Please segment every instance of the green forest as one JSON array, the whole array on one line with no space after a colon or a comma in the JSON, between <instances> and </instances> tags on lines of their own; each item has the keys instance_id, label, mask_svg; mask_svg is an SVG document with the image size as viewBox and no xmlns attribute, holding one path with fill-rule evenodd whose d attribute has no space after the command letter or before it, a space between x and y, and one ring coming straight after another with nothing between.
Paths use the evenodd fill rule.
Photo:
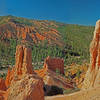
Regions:
<instances>
[{"instance_id":1,"label":"green forest","mask_svg":"<svg viewBox=\"0 0 100 100\"><path fill-rule=\"evenodd\" d=\"M60 26L56 28L60 33L61 36L64 43L63 47L62 45L61 47L55 44L50 45L46 40L41 42L37 44L33 43L33 45L29 45L30 48L32 48L32 57L33 65L35 66L39 66L36 68L41 68L43 66L43 62L46 57L48 56L55 57L59 57L64 59L64 61L65 65L69 65L73 63L80 64L85 63L89 63L89 46L92 39L94 27L92 26L83 26L79 25L67 24L59 25L58 21L56 24L57 24ZM4 41L0 41L0 67L9 67L7 66L12 65L12 67L15 63L15 57L16 45L18 44L18 40L16 39L5 39Z\"/></svg>"}]
</instances>

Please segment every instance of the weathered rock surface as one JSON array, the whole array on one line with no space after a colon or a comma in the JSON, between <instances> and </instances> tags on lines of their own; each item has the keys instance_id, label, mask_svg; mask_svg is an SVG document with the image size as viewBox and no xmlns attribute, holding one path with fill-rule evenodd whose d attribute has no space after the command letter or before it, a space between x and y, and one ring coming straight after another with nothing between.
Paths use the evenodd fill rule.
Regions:
<instances>
[{"instance_id":1,"label":"weathered rock surface","mask_svg":"<svg viewBox=\"0 0 100 100\"><path fill-rule=\"evenodd\" d=\"M59 26L56 25L56 23L48 21L44 21L32 20L29 21L28 19L26 24L26 22L22 17L21 19L25 21L25 24L23 21L23 23L19 21L16 21L17 18L15 17L16 18L12 17L8 17L7 19L4 19L5 24L1 24L0 26L0 30L1 40L13 38L14 39L18 39L16 38L20 39L19 38L23 40L21 41L26 40L30 42L30 43L35 42L33 43L38 43L38 42L46 40L50 43L56 43L58 45L62 46L64 43L62 41L61 35L59 33L55 28ZM31 24L31 25L29 24L30 22ZM54 28L51 27L53 26ZM19 18L17 19L19 20Z\"/></svg>"},{"instance_id":2,"label":"weathered rock surface","mask_svg":"<svg viewBox=\"0 0 100 100\"><path fill-rule=\"evenodd\" d=\"M17 81L12 83L9 89L8 98L7 100L44 100L44 94L43 87L43 83L42 79L35 74L25 74L27 75L23 76L21 80Z\"/></svg>"},{"instance_id":3,"label":"weathered rock surface","mask_svg":"<svg viewBox=\"0 0 100 100\"><path fill-rule=\"evenodd\" d=\"M19 46L21 45L17 46L16 51L16 58L15 71L17 75L21 75L29 73L30 74L34 73L33 72L32 67L32 60L31 49L24 47L26 46Z\"/></svg>"},{"instance_id":4,"label":"weathered rock surface","mask_svg":"<svg viewBox=\"0 0 100 100\"><path fill-rule=\"evenodd\" d=\"M69 82L66 78L62 77L59 73L59 75L55 72L50 69L48 69L48 68L44 66L44 68L39 70L35 70L36 73L42 78L43 78L44 83L51 86L53 85L64 88L64 89L73 88L73 86L74 88L73 83Z\"/></svg>"},{"instance_id":5,"label":"weathered rock surface","mask_svg":"<svg viewBox=\"0 0 100 100\"><path fill-rule=\"evenodd\" d=\"M44 66L45 67L55 72L57 71L55 70L59 70L61 74L64 74L64 60L59 58L54 58L48 57L45 59Z\"/></svg>"},{"instance_id":6,"label":"weathered rock surface","mask_svg":"<svg viewBox=\"0 0 100 100\"><path fill-rule=\"evenodd\" d=\"M75 87L72 85L74 84L70 82L65 78L60 75L58 75L54 72L50 70L47 70L46 74L47 73L44 77L43 79L45 83L46 84L51 85L53 85L66 89Z\"/></svg>"},{"instance_id":7,"label":"weathered rock surface","mask_svg":"<svg viewBox=\"0 0 100 100\"><path fill-rule=\"evenodd\" d=\"M8 71L5 82L7 88L10 86L12 79L13 81L15 69L13 67L12 70L8 69Z\"/></svg>"},{"instance_id":8,"label":"weathered rock surface","mask_svg":"<svg viewBox=\"0 0 100 100\"><path fill-rule=\"evenodd\" d=\"M7 100L7 92L5 91L1 91L0 89L0 100Z\"/></svg>"},{"instance_id":9,"label":"weathered rock surface","mask_svg":"<svg viewBox=\"0 0 100 100\"><path fill-rule=\"evenodd\" d=\"M5 80L4 79L0 79L0 90L6 91L5 90L7 89L5 84Z\"/></svg>"},{"instance_id":10,"label":"weathered rock surface","mask_svg":"<svg viewBox=\"0 0 100 100\"><path fill-rule=\"evenodd\" d=\"M90 66L86 74L85 79L83 83L83 87L81 88L86 89L88 88L100 86L100 21L99 19L96 23L94 34L94 36L90 46Z\"/></svg>"},{"instance_id":11,"label":"weathered rock surface","mask_svg":"<svg viewBox=\"0 0 100 100\"><path fill-rule=\"evenodd\" d=\"M14 78L17 77L17 79L20 79L22 75L24 75L28 73L29 74L33 74L32 66L32 62L31 49L29 49L24 46L18 45L16 48L16 63L14 67L13 66L12 70L9 70L8 68L8 73L6 79L6 83L5 81L7 88L9 86Z\"/></svg>"}]
</instances>

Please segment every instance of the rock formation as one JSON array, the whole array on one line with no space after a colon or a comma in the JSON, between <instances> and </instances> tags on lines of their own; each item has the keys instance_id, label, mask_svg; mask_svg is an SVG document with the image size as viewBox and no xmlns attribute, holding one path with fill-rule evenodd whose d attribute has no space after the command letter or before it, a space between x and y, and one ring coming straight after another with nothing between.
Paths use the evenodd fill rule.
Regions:
<instances>
[{"instance_id":1,"label":"rock formation","mask_svg":"<svg viewBox=\"0 0 100 100\"><path fill-rule=\"evenodd\" d=\"M14 75L14 71L15 71L13 67L12 70L8 69L8 71L5 82L7 88L10 86L11 82L13 79Z\"/></svg>"},{"instance_id":2,"label":"rock formation","mask_svg":"<svg viewBox=\"0 0 100 100\"><path fill-rule=\"evenodd\" d=\"M64 74L64 63L62 59L58 58L53 58L47 57L44 62L44 66L43 69L37 70L35 70L36 73L42 78L43 78L44 83L51 86L53 85L64 88L64 89L73 88L73 86L74 88L73 83L69 82L66 78L62 77L61 74ZM56 69L59 69L60 73L58 74L56 73Z\"/></svg>"},{"instance_id":3,"label":"rock formation","mask_svg":"<svg viewBox=\"0 0 100 100\"><path fill-rule=\"evenodd\" d=\"M83 89L87 88L96 87L100 86L100 21L99 19L96 23L94 34L94 36L90 46L90 66L86 74L86 75L85 79L83 83L83 88L82 86Z\"/></svg>"},{"instance_id":4,"label":"rock formation","mask_svg":"<svg viewBox=\"0 0 100 100\"><path fill-rule=\"evenodd\" d=\"M0 100L7 100L7 92L5 91L1 91L0 89Z\"/></svg>"},{"instance_id":5,"label":"rock formation","mask_svg":"<svg viewBox=\"0 0 100 100\"><path fill-rule=\"evenodd\" d=\"M0 90L6 91L4 90L6 90L5 80L4 79L0 79Z\"/></svg>"},{"instance_id":6,"label":"rock formation","mask_svg":"<svg viewBox=\"0 0 100 100\"><path fill-rule=\"evenodd\" d=\"M48 57L46 59L45 58L44 67L49 69L55 72L57 71L55 70L59 70L61 74L64 74L64 60L59 58L54 58Z\"/></svg>"},{"instance_id":7,"label":"rock formation","mask_svg":"<svg viewBox=\"0 0 100 100\"><path fill-rule=\"evenodd\" d=\"M25 74L29 73L27 74L32 74L33 73L32 66L32 60L31 49L28 48L28 49L24 46L19 46L21 45L17 46L16 51L16 58L15 71L17 75L21 75Z\"/></svg>"},{"instance_id":8,"label":"rock formation","mask_svg":"<svg viewBox=\"0 0 100 100\"><path fill-rule=\"evenodd\" d=\"M61 40L62 40L61 37L61 36L57 30L55 28L59 26L56 25L56 23L48 21L44 21L32 20L27 20L26 22L25 19L21 18L23 21L24 19L24 22L23 23L19 21L15 21L18 20L19 20L19 18L9 17L6 19L4 19L5 24L1 24L0 27L0 34L1 38L0 38L1 40L10 39L20 39L23 43L25 39L26 40L30 42L30 43L35 42L33 43L38 43L38 42L46 40L50 43L54 43L61 46L64 44ZM54 27L53 29L52 26Z\"/></svg>"},{"instance_id":9,"label":"rock formation","mask_svg":"<svg viewBox=\"0 0 100 100\"><path fill-rule=\"evenodd\" d=\"M0 100L6 100L6 92L7 86L6 88L5 80L4 79L0 79Z\"/></svg>"},{"instance_id":10,"label":"rock formation","mask_svg":"<svg viewBox=\"0 0 100 100\"><path fill-rule=\"evenodd\" d=\"M8 95L8 99L6 100L44 100L44 95L43 86L43 82L41 78L34 74L27 74L23 76L22 76L21 80L14 82L13 82L8 90L9 91Z\"/></svg>"},{"instance_id":11,"label":"rock formation","mask_svg":"<svg viewBox=\"0 0 100 100\"><path fill-rule=\"evenodd\" d=\"M31 49L28 49L24 46L18 45L16 48L16 61L15 66L11 69L13 70L9 70L8 68L8 72L5 83L6 83L7 88L8 87L13 79L16 77L19 79L22 75L24 75L28 73L29 74L33 74L32 66L32 62Z\"/></svg>"},{"instance_id":12,"label":"rock formation","mask_svg":"<svg viewBox=\"0 0 100 100\"><path fill-rule=\"evenodd\" d=\"M16 61L15 66L11 69L13 70L8 69L8 73L5 82L4 80L0 80L0 87L1 85L0 89L5 91L0 91L0 100L44 100L43 82L42 78L39 77L32 69L32 62L31 49L28 48L24 46L18 45L16 48ZM5 86L7 87L4 87Z\"/></svg>"}]
</instances>

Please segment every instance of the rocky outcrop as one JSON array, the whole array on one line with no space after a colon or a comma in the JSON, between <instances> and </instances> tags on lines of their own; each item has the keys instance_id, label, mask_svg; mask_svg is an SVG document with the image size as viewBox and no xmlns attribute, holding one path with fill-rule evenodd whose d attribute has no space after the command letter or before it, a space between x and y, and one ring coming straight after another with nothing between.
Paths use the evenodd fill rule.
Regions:
<instances>
[{"instance_id":1,"label":"rocky outcrop","mask_svg":"<svg viewBox=\"0 0 100 100\"><path fill-rule=\"evenodd\" d=\"M22 80L17 81L12 83L8 91L9 91L8 95L8 99L6 100L44 100L44 95L43 86L43 82L41 78L34 74L26 74L20 79Z\"/></svg>"},{"instance_id":2,"label":"rocky outcrop","mask_svg":"<svg viewBox=\"0 0 100 100\"><path fill-rule=\"evenodd\" d=\"M16 58L15 71L16 74L19 75L28 74L26 73L31 74L33 73L32 66L32 60L31 49L24 47L26 46L19 46L21 45L17 46L16 51Z\"/></svg>"},{"instance_id":3,"label":"rocky outcrop","mask_svg":"<svg viewBox=\"0 0 100 100\"><path fill-rule=\"evenodd\" d=\"M64 60L59 58L55 58L47 57L44 62L44 67L53 71L56 72L56 70L59 70L61 74L64 74Z\"/></svg>"},{"instance_id":4,"label":"rocky outcrop","mask_svg":"<svg viewBox=\"0 0 100 100\"><path fill-rule=\"evenodd\" d=\"M43 69L37 70L35 70L36 73L42 78L43 78L44 83L48 85L52 86L52 85L64 88L64 89L73 88L74 87L73 83L69 82L68 79L67 79L60 75L63 74L64 74L64 63L62 59L58 58L53 58L47 57L44 62L44 66ZM61 72L60 73L56 73L56 69L57 69Z\"/></svg>"},{"instance_id":5,"label":"rocky outcrop","mask_svg":"<svg viewBox=\"0 0 100 100\"><path fill-rule=\"evenodd\" d=\"M15 69L13 67L12 70L8 69L8 71L5 82L7 88L10 86L12 79L13 81Z\"/></svg>"},{"instance_id":6,"label":"rocky outcrop","mask_svg":"<svg viewBox=\"0 0 100 100\"><path fill-rule=\"evenodd\" d=\"M2 91L0 93L0 100L44 100L43 82L42 78L39 77L33 70L32 66L32 62L31 49L27 48L26 46L18 45L16 48L16 61L15 66L11 69L13 70L8 69L8 73L5 82L4 80L0 80L0 88L1 90L5 90L4 92ZM6 86L5 88L3 87ZM7 91L6 89L7 86Z\"/></svg>"},{"instance_id":7,"label":"rocky outcrop","mask_svg":"<svg viewBox=\"0 0 100 100\"><path fill-rule=\"evenodd\" d=\"M94 36L90 46L90 66L86 74L85 79L83 83L83 87L81 88L86 89L88 88L100 86L100 21L99 19L96 23L94 34Z\"/></svg>"},{"instance_id":8,"label":"rocky outcrop","mask_svg":"<svg viewBox=\"0 0 100 100\"><path fill-rule=\"evenodd\" d=\"M67 89L71 89L75 87L74 86L72 82L70 82L70 81L59 74L59 75L51 70L48 70L45 72L46 74L43 78L45 84L47 84L51 86L53 85L57 86L61 88Z\"/></svg>"},{"instance_id":9,"label":"rocky outcrop","mask_svg":"<svg viewBox=\"0 0 100 100\"><path fill-rule=\"evenodd\" d=\"M50 43L54 43L61 46L65 43L62 42L61 36L57 30L55 28L59 26L56 25L56 23L48 21L43 21L33 20L29 20L25 21L25 19L21 18L21 20L24 20L24 22L20 22L19 18L9 17L7 19L3 19L5 20L4 23L6 24L1 24L0 27L0 38L1 40L10 39L19 39L19 41L24 42L25 42L25 40L33 44L34 43L32 42L37 43L41 41L47 40ZM52 26L54 27L53 29Z\"/></svg>"},{"instance_id":10,"label":"rocky outcrop","mask_svg":"<svg viewBox=\"0 0 100 100\"><path fill-rule=\"evenodd\" d=\"M32 66L32 62L31 49L29 49L24 46L18 45L16 48L16 61L15 66L11 69L13 70L9 70L8 68L7 78L6 76L6 81L5 81L7 88L9 86L14 78L17 77L17 79L20 79L22 75L29 74L33 74Z\"/></svg>"}]
</instances>

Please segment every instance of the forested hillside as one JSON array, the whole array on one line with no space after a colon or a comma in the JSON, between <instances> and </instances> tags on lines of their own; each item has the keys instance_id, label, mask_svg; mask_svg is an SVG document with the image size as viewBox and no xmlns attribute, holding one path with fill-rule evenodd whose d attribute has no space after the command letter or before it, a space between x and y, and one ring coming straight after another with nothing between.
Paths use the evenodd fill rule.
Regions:
<instances>
[{"instance_id":1,"label":"forested hillside","mask_svg":"<svg viewBox=\"0 0 100 100\"><path fill-rule=\"evenodd\" d=\"M15 53L16 45L20 44L24 44L31 47L32 49L32 55L33 65L36 66L34 65L42 66L43 63L42 63L47 56L58 57L63 58L65 62L65 64L69 65L73 63L82 64L84 61L84 63L88 63L89 61L89 46L90 42L92 39L94 27L92 26L87 26L68 24L62 23L54 21L42 20L32 20L18 17L10 16L1 16L0 19L0 67L8 67L9 65L13 65L15 61L15 57L14 59Z\"/></svg>"}]
</instances>

